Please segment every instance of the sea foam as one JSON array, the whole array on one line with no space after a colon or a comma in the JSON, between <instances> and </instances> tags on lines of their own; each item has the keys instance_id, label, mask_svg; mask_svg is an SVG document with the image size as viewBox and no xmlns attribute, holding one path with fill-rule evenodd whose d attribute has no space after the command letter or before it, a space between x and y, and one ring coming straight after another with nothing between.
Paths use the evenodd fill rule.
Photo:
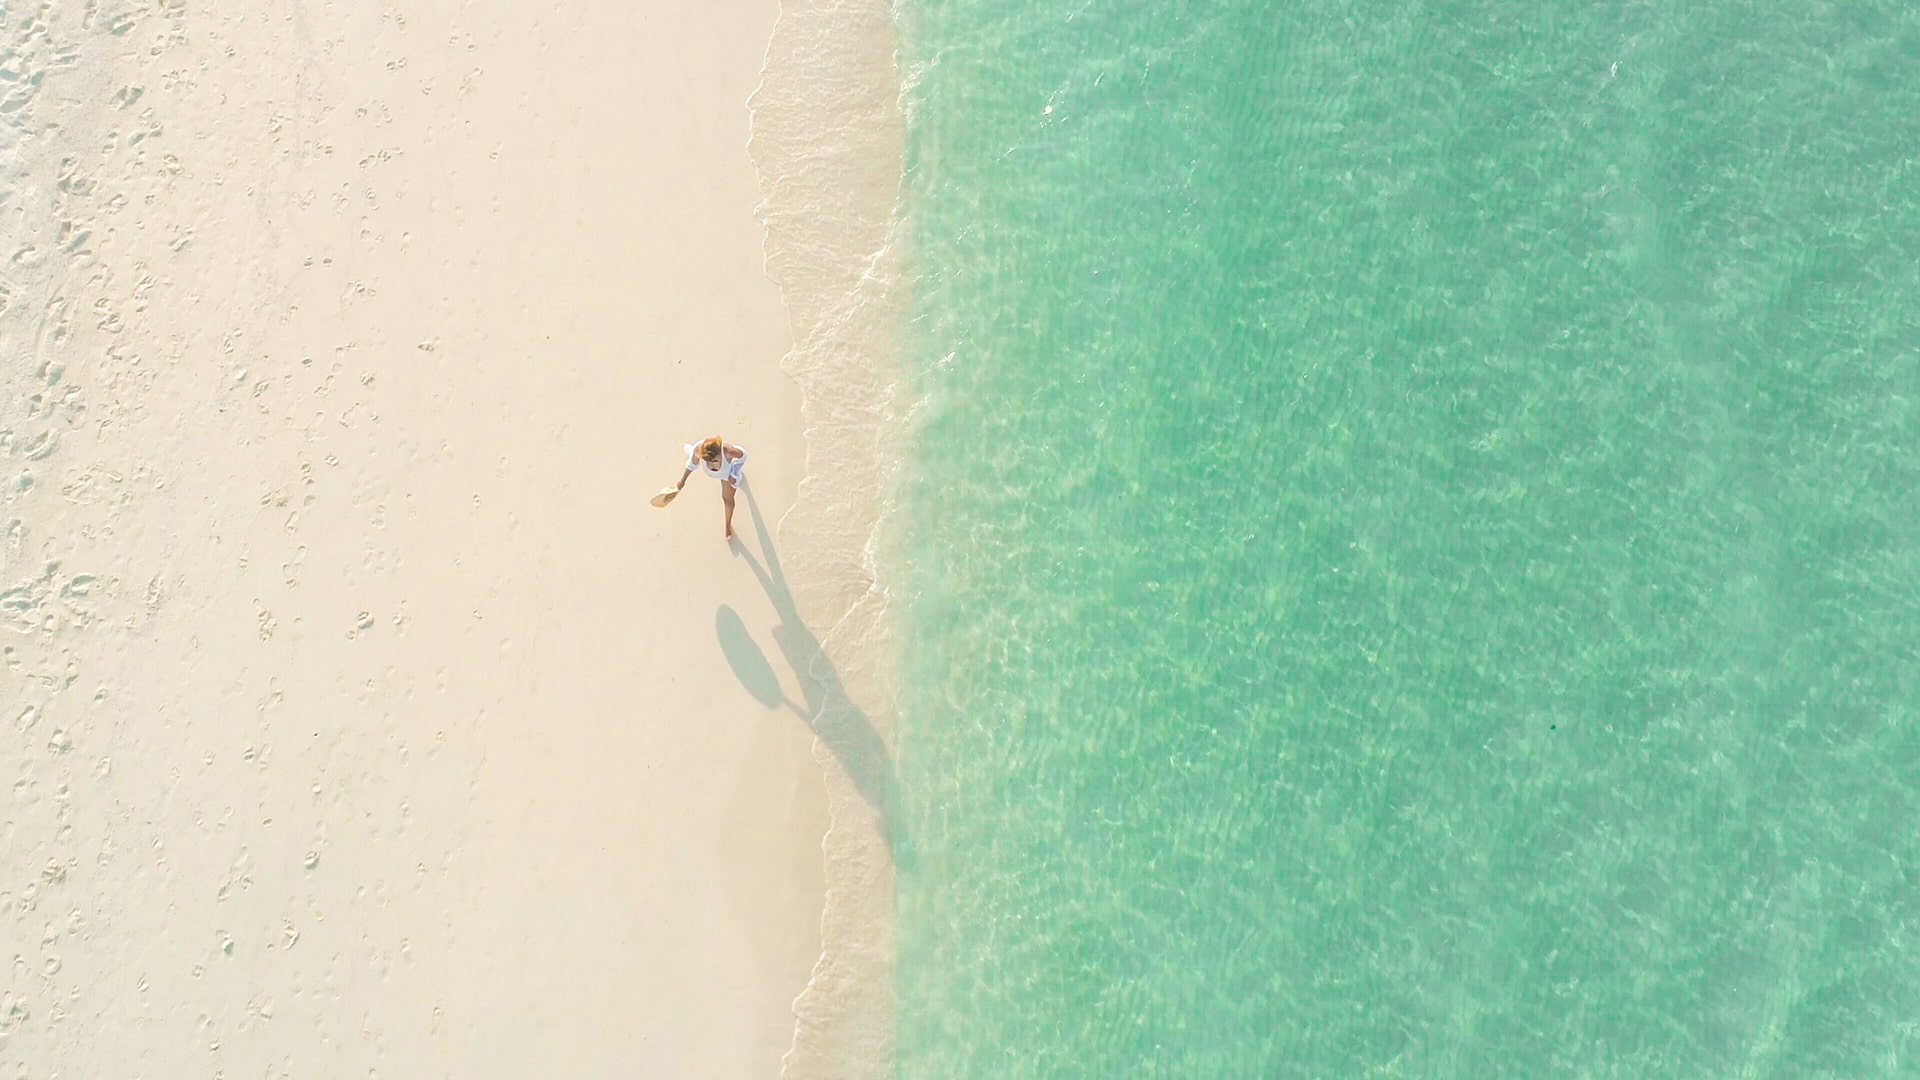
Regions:
<instances>
[{"instance_id":1,"label":"sea foam","mask_svg":"<svg viewBox=\"0 0 1920 1080\"><path fill-rule=\"evenodd\" d=\"M898 801L890 746L892 726L887 596L875 563L890 489L901 454L904 408L899 396L905 254L899 224L903 134L894 11L885 0L786 0L768 50L760 86L752 97L750 154L760 175L767 272L781 290L796 343L782 365L801 387L808 459L798 501L779 526L791 577L770 567L783 621L781 647L810 678L805 692L830 802L822 956L795 1006L797 1030L782 1071L790 1080L884 1076L892 1058L893 873ZM816 639L809 626L830 627Z\"/></svg>"}]
</instances>

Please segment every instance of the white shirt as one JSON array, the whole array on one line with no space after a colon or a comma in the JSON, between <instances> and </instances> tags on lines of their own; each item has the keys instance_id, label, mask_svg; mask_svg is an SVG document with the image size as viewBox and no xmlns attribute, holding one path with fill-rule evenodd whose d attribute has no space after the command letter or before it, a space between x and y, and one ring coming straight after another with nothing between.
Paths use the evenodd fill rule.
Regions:
<instances>
[{"instance_id":1,"label":"white shirt","mask_svg":"<svg viewBox=\"0 0 1920 1080\"><path fill-rule=\"evenodd\" d=\"M687 455L686 469L690 472L728 481L738 488L743 479L743 470L746 459L745 448L731 447L740 453L740 458L730 459L724 443L719 462L710 464L695 457L696 444L685 444L684 448Z\"/></svg>"}]
</instances>

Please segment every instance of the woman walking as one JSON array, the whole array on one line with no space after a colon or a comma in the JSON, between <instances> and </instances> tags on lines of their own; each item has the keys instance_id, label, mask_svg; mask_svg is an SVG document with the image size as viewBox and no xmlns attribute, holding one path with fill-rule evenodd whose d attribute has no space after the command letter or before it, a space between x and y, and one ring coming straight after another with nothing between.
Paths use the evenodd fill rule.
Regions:
<instances>
[{"instance_id":1,"label":"woman walking","mask_svg":"<svg viewBox=\"0 0 1920 1080\"><path fill-rule=\"evenodd\" d=\"M724 510L724 539L733 539L732 521L737 488L744 480L743 470L747 455L743 448L723 441L720 436L713 436L697 444L684 444L687 457L682 476L676 484L662 490L652 499L654 506L664 506L674 498L684 486L690 476L697 472L719 480Z\"/></svg>"}]
</instances>

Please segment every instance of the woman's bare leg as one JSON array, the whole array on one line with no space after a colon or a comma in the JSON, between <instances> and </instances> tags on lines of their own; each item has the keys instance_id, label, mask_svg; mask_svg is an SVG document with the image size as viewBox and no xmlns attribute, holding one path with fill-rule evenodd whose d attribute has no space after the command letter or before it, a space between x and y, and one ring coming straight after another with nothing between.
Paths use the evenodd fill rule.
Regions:
<instances>
[{"instance_id":1,"label":"woman's bare leg","mask_svg":"<svg viewBox=\"0 0 1920 1080\"><path fill-rule=\"evenodd\" d=\"M724 538L730 540L734 535L731 523L735 508L736 492L735 485L730 481L723 480L720 485L724 506Z\"/></svg>"}]
</instances>

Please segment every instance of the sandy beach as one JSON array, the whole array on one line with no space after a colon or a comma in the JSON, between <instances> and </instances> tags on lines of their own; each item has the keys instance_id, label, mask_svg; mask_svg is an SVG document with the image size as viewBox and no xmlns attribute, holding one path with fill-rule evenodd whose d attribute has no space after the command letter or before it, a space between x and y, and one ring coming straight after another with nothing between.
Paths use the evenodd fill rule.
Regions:
<instances>
[{"instance_id":1,"label":"sandy beach","mask_svg":"<svg viewBox=\"0 0 1920 1080\"><path fill-rule=\"evenodd\" d=\"M747 109L775 23L776 3L333 6L163 0L152 5L54 4L7 13L0 115L9 117L0 411L0 609L9 791L0 819L0 927L11 962L0 1002L0 1060L24 1076L776 1076L795 1036L794 1004L820 963L830 791L862 793L808 719L850 691L809 648L866 588L859 571L805 577L825 542L773 533L806 473L800 389L778 364L795 339L766 259ZM664 511L645 497L678 477L681 444L717 432L751 451L735 549L723 542L715 482L698 478ZM884 910L885 855L864 838L865 912ZM884 998L884 938L858 976Z\"/></svg>"}]
</instances>

